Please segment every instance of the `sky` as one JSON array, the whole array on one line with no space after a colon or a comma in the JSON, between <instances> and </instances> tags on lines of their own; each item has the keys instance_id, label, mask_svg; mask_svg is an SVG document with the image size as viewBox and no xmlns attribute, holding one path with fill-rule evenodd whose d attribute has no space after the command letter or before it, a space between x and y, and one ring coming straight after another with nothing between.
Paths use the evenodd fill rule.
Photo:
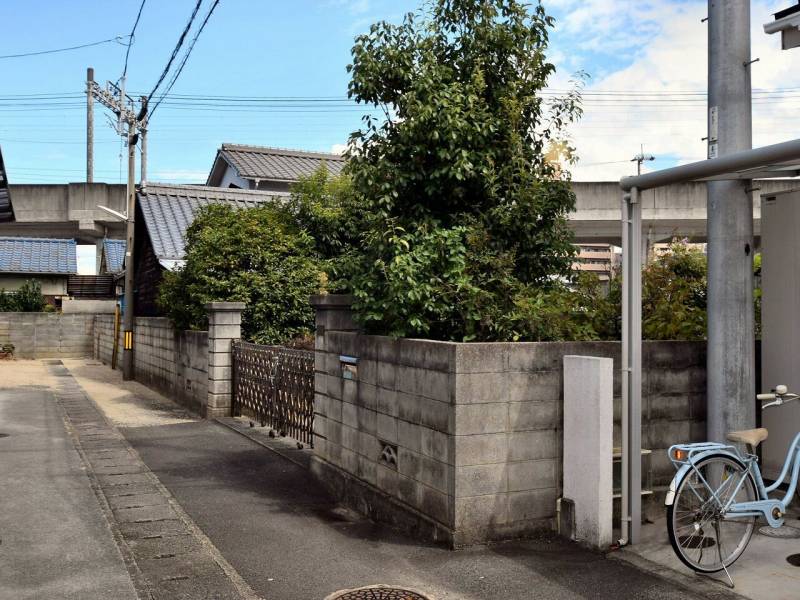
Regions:
<instances>
[{"instance_id":1,"label":"sky","mask_svg":"<svg viewBox=\"0 0 800 600\"><path fill-rule=\"evenodd\" d=\"M352 40L377 20L400 21L404 12L418 8L420 0L220 0L171 93L191 97L168 100L156 110L149 129L149 181L204 183L218 147L224 142L325 151L340 151L350 132L358 127L363 109L345 100ZM544 0L545 9L556 18L548 54L557 69L548 86L553 91L565 90L578 70L591 75L584 89L584 116L569 132L580 161L571 168L574 180L615 180L636 170L631 158L641 150L656 156L644 169L657 169L705 158L706 117L706 0ZM0 46L0 142L11 183L52 183L85 179L85 67L93 66L97 82L117 81L122 73L126 47L117 41L67 52L11 59L5 55L75 46L129 35L141 0L38 0L0 0L0 20L4 25ZM800 124L795 117L800 96L800 51L780 51L780 37L764 35L762 25L794 0L752 0L752 14L752 74L754 93L753 140L759 145L800 137ZM136 96L151 92L197 0L147 0L130 50L127 90ZM124 182L123 147L107 120L108 111L95 104L95 181ZM190 40L213 0L203 0ZM237 97L229 100L209 100L210 96Z\"/></svg>"}]
</instances>

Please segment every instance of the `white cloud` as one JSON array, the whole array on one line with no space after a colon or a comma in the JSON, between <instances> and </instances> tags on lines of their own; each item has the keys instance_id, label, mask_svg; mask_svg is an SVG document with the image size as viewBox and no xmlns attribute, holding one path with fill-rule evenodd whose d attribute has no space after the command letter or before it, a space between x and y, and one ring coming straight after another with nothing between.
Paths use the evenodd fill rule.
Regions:
<instances>
[{"instance_id":1,"label":"white cloud","mask_svg":"<svg viewBox=\"0 0 800 600\"><path fill-rule=\"evenodd\" d=\"M347 150L348 146L347 144L333 144L331 147L330 152L334 154L342 154Z\"/></svg>"},{"instance_id":2,"label":"white cloud","mask_svg":"<svg viewBox=\"0 0 800 600\"><path fill-rule=\"evenodd\" d=\"M628 162L643 144L646 152L680 162L703 159L705 155L706 115L705 92L707 85L707 25L701 22L707 11L706 1L672 3L599 0L548 0L546 6L563 12L553 35L551 57L560 71L549 85L563 89L570 73L591 63L592 79L585 92L609 91L669 93L690 91L696 95L667 96L656 95L643 99L622 99L618 96L586 96L584 119L570 130L581 160L572 170L574 178L580 180L614 180L635 170L635 164ZM761 59L751 67L753 90L800 87L800 73L792 67L800 57L800 51L781 51L779 38L764 34L762 25L772 19L771 13L784 7L785 1L754 0L751 10L752 57ZM755 146L800 137L800 124L795 124L795 100L756 100L753 105L753 141ZM659 169L669 165L655 163Z\"/></svg>"}]
</instances>

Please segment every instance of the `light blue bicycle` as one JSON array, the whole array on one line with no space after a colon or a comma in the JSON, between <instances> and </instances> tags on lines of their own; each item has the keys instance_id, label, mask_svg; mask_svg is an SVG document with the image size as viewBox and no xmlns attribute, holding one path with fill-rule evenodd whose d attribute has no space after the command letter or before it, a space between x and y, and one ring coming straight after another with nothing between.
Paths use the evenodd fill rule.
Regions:
<instances>
[{"instance_id":1,"label":"light blue bicycle","mask_svg":"<svg viewBox=\"0 0 800 600\"><path fill-rule=\"evenodd\" d=\"M699 573L713 573L725 570L740 557L748 545L758 518L762 516L771 527L778 528L784 524L784 516L798 485L798 475L800 471L800 432L793 440L781 472L775 483L765 486L754 449L768 436L767 429L758 429L732 432L727 435L727 441L746 445L747 451L742 453L736 446L717 443L676 444L668 450L670 459L677 470L666 498L668 531L671 544L678 558L688 567ZM778 406L800 398L797 394L789 393L785 385L778 385L772 393L757 395L758 400L768 401L762 408ZM791 477L786 494L780 499L770 498L769 494L776 491L791 469Z\"/></svg>"}]
</instances>

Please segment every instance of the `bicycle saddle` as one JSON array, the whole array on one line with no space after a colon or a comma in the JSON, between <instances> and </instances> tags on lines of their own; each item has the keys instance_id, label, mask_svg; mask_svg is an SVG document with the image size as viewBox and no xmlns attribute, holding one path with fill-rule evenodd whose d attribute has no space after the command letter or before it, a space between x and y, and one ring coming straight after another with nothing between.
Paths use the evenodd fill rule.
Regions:
<instances>
[{"instance_id":1,"label":"bicycle saddle","mask_svg":"<svg viewBox=\"0 0 800 600\"><path fill-rule=\"evenodd\" d=\"M729 432L726 437L728 441L747 444L754 448L758 446L760 443L768 438L768 429L762 428Z\"/></svg>"}]
</instances>

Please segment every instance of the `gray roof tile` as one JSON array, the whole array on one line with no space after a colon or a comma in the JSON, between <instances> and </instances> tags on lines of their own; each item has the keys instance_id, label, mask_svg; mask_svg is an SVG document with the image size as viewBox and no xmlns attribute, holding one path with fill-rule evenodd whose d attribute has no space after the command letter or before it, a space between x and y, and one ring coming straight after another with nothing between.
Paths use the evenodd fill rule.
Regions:
<instances>
[{"instance_id":1,"label":"gray roof tile","mask_svg":"<svg viewBox=\"0 0 800 600\"><path fill-rule=\"evenodd\" d=\"M269 147L223 144L218 154L243 178L250 179L281 181L297 181L300 176L308 176L314 173L324 161L329 172L334 175L338 175L345 164L344 156L336 154L310 152Z\"/></svg>"},{"instance_id":2,"label":"gray roof tile","mask_svg":"<svg viewBox=\"0 0 800 600\"><path fill-rule=\"evenodd\" d=\"M224 203L239 208L253 207L278 198L285 198L286 194L271 192L241 190L237 189L184 185L154 184L148 183L138 194L138 200L155 254L163 266L172 268L185 258L185 239L186 231L201 207L211 204Z\"/></svg>"},{"instance_id":3,"label":"gray roof tile","mask_svg":"<svg viewBox=\"0 0 800 600\"><path fill-rule=\"evenodd\" d=\"M32 238L15 237L0 237L0 273L49 274L77 274L76 241L71 239Z\"/></svg>"}]
</instances>

